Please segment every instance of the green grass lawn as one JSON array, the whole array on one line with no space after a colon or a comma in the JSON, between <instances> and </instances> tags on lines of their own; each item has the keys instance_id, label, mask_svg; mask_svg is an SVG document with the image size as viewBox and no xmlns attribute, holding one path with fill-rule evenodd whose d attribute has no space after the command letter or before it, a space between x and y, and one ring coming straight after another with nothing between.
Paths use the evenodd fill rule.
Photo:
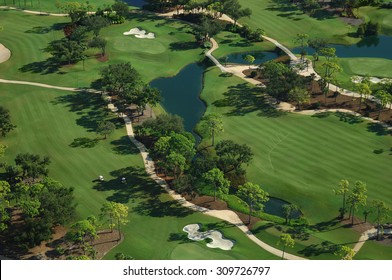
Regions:
<instances>
[{"instance_id":1,"label":"green grass lawn","mask_svg":"<svg viewBox=\"0 0 392 280\"><path fill-rule=\"evenodd\" d=\"M372 240L368 241L367 240L359 252L355 255L354 259L371 260L377 259L378 260L391 260L392 258L392 248L390 240L389 241L389 245L380 244L379 242Z\"/></svg>"},{"instance_id":2,"label":"green grass lawn","mask_svg":"<svg viewBox=\"0 0 392 280\"><path fill-rule=\"evenodd\" d=\"M146 82L158 77L175 75L184 66L200 59L202 51L196 43L193 34L191 34L189 25L181 22L158 18L152 15L142 15L134 14L133 19L119 25L112 25L102 30L100 35L108 40L107 51L110 60L106 62L99 62L94 56L85 61L85 71L83 71L82 61L75 65L66 65L57 69L48 63L49 54L43 51L50 41L62 38L63 34L62 27L64 23L69 22L69 18L31 15L13 11L0 11L0 16L2 20L3 29L0 40L12 53L11 59L0 65L1 78L40 82L55 85L74 87L89 87L90 83L99 77L99 69L110 64L129 61L140 72ZM134 36L124 36L123 32L135 27L139 27L156 34L157 38L153 40L135 38Z\"/></svg>"},{"instance_id":3,"label":"green grass lawn","mask_svg":"<svg viewBox=\"0 0 392 280\"><path fill-rule=\"evenodd\" d=\"M258 95L258 89L235 77L228 78L221 76L219 70L212 68L206 71L204 80L205 86L201 96L208 105L207 112L217 112L225 115L223 120L225 132L220 135L218 139L231 139L240 143L246 143L251 147L255 157L247 169L247 180L260 184L271 196L280 198L299 205L306 217L315 223L329 221L336 217L341 203L341 198L335 196L332 190L341 179L348 179L353 185L356 180L361 180L367 183L369 199L381 199L390 204L392 196L391 177L392 171L390 149L392 145L392 137L386 131L376 125L365 122L358 122L352 118L340 118L333 114L325 117L316 117L277 112L265 106L262 96ZM384 153L378 154L373 153L377 149L383 149Z\"/></svg>"},{"instance_id":4,"label":"green grass lawn","mask_svg":"<svg viewBox=\"0 0 392 280\"><path fill-rule=\"evenodd\" d=\"M294 5L286 4L286 1L261 0L240 0L241 6L252 9L252 14L250 18L242 18L238 21L243 24L247 24L253 28L261 28L265 30L267 35L277 40L281 43L289 47L293 47L295 38L298 33L304 33L308 34L310 38L326 38L330 43L349 44L355 43L359 39L346 36L347 34L356 30L346 24L338 18L325 13L321 13L315 17L311 17L305 14Z\"/></svg>"},{"instance_id":5,"label":"green grass lawn","mask_svg":"<svg viewBox=\"0 0 392 280\"><path fill-rule=\"evenodd\" d=\"M26 152L50 156L51 160L49 176L75 189L78 219L83 219L92 214L98 216L100 207L104 201L109 200L127 204L130 210L129 223L122 228L126 239L105 258L114 258L115 252L123 252L137 259L275 259L278 258L257 247L237 228L210 217L185 209L175 202L145 174L143 163L138 151L128 139L123 123L119 121L115 115L107 112L99 95L59 91L25 86L0 84L0 96L1 104L10 110L13 122L18 128L0 140L9 147L4 160L11 163L17 154ZM232 251L223 251L206 247L204 242L190 242L182 231L183 226L191 223L200 223L204 226L221 230L226 237L237 241ZM96 140L97 136L95 132L96 122L106 118L115 122L117 129L107 140ZM96 179L102 174L106 180L102 183ZM127 184L120 183L121 177L127 177Z\"/></svg>"},{"instance_id":6,"label":"green grass lawn","mask_svg":"<svg viewBox=\"0 0 392 280\"><path fill-rule=\"evenodd\" d=\"M81 3L86 4L85 0L76 0L70 1L62 0L58 1L50 0L16 0L18 1L12 0L1 0L0 5L9 6L28 10L32 10L46 12L59 13L63 13L63 11L57 7L56 3L77 2ZM114 0L95 0L93 1L87 1L92 6L92 10L96 10L98 8L103 8L107 6L111 6L114 2ZM132 4L132 0L125 1Z\"/></svg>"},{"instance_id":7,"label":"green grass lawn","mask_svg":"<svg viewBox=\"0 0 392 280\"><path fill-rule=\"evenodd\" d=\"M365 18L366 21L370 21L377 22L380 24L380 32L383 34L388 35L392 35L392 14L391 9L385 9L377 7L367 6L365 7L361 7L359 10L359 17L361 18Z\"/></svg>"},{"instance_id":8,"label":"green grass lawn","mask_svg":"<svg viewBox=\"0 0 392 280\"><path fill-rule=\"evenodd\" d=\"M348 89L355 90L355 87L351 80L352 76L369 76L383 78L392 78L392 60L380 58L362 58L358 57L356 58L339 58L338 63L342 69L342 72L337 73L336 77L337 81L337 85L343 88ZM320 61L316 63L316 72L323 76L323 69L322 64L324 59L320 57Z\"/></svg>"},{"instance_id":9,"label":"green grass lawn","mask_svg":"<svg viewBox=\"0 0 392 280\"><path fill-rule=\"evenodd\" d=\"M249 42L242 38L238 34L225 31L222 31L217 35L213 38L218 42L219 48L213 52L213 55L218 58L221 58L233 53L249 52L258 51L274 51L275 45L267 41L259 42Z\"/></svg>"},{"instance_id":10,"label":"green grass lawn","mask_svg":"<svg viewBox=\"0 0 392 280\"><path fill-rule=\"evenodd\" d=\"M359 239L359 235L357 232L341 227L339 225L331 226L321 231L310 231L309 235L305 234L302 238L295 238L295 246L292 248L287 248L287 252L307 258L312 259L339 259L339 257L334 255L331 249L333 245L345 245L352 248ZM287 230L287 226L274 226L273 224L266 222L259 222L254 226L253 231L256 236L268 244L275 247L282 233Z\"/></svg>"}]
</instances>

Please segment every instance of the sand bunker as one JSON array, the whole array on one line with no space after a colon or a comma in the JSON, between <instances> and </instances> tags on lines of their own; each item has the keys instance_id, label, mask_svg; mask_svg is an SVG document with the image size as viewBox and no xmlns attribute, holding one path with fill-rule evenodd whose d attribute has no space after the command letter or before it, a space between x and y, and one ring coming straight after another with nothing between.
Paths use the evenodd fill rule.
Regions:
<instances>
[{"instance_id":1,"label":"sand bunker","mask_svg":"<svg viewBox=\"0 0 392 280\"><path fill-rule=\"evenodd\" d=\"M138 28L133 28L128 31L123 33L123 35L133 35L137 38L148 39L153 39L155 38L155 34L153 33L147 33L147 35L145 30L141 30Z\"/></svg>"},{"instance_id":2,"label":"sand bunker","mask_svg":"<svg viewBox=\"0 0 392 280\"><path fill-rule=\"evenodd\" d=\"M211 230L204 232L199 232L200 226L197 224L189 224L183 228L183 231L188 233L188 238L195 241L199 241L203 240L207 238L212 240L212 242L208 243L207 246L211 248L219 248L223 250L231 250L234 244L234 242L223 237L222 233L216 230Z\"/></svg>"},{"instance_id":3,"label":"sand bunker","mask_svg":"<svg viewBox=\"0 0 392 280\"><path fill-rule=\"evenodd\" d=\"M4 62L8 60L10 58L11 54L10 50L5 47L5 46L0 43L0 63Z\"/></svg>"},{"instance_id":4,"label":"sand bunker","mask_svg":"<svg viewBox=\"0 0 392 280\"><path fill-rule=\"evenodd\" d=\"M392 79L386 78L369 77L369 81L373 83L387 83L392 82ZM365 77L357 76L353 76L351 79L352 82L355 83L360 83L364 78Z\"/></svg>"}]
</instances>

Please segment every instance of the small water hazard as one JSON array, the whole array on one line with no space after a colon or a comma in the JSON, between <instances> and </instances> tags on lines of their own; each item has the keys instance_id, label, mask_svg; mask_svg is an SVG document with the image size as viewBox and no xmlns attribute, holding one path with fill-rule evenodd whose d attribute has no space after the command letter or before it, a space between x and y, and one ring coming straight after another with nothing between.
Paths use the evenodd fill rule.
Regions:
<instances>
[{"instance_id":1,"label":"small water hazard","mask_svg":"<svg viewBox=\"0 0 392 280\"><path fill-rule=\"evenodd\" d=\"M159 89L163 99L161 103L165 110L169 113L178 115L184 119L184 126L187 131L192 132L198 122L205 112L206 107L199 97L203 87L203 74L206 66L196 63L192 63L183 68L176 76L165 78L160 78L152 81L150 85Z\"/></svg>"},{"instance_id":2,"label":"small water hazard","mask_svg":"<svg viewBox=\"0 0 392 280\"><path fill-rule=\"evenodd\" d=\"M278 198L272 197L270 197L268 201L265 203L264 204L264 210L263 210L265 213L281 217L285 217L282 206L290 203L284 200ZM292 212L291 218L295 219L300 217L301 215L301 211L299 210L295 211Z\"/></svg>"},{"instance_id":3,"label":"small water hazard","mask_svg":"<svg viewBox=\"0 0 392 280\"><path fill-rule=\"evenodd\" d=\"M332 44L328 46L335 48L337 57L343 58L360 57L366 57L392 59L392 36L379 35L381 36L376 36L365 38L356 44L350 45L342 45ZM306 53L310 55L314 53L313 49L309 47L306 48ZM295 48L291 50L299 55L300 51L300 48Z\"/></svg>"},{"instance_id":4,"label":"small water hazard","mask_svg":"<svg viewBox=\"0 0 392 280\"><path fill-rule=\"evenodd\" d=\"M219 59L219 60L223 65L226 63L245 64L245 65L249 63L244 60L246 55L250 55L254 57L255 61L251 64L255 64L258 65L267 61L275 59L279 56L277 55L279 54L272 52L252 51L254 52L248 52L234 53L230 54L225 57Z\"/></svg>"},{"instance_id":5,"label":"small water hazard","mask_svg":"<svg viewBox=\"0 0 392 280\"><path fill-rule=\"evenodd\" d=\"M124 3L125 1L128 5L136 7L141 8L148 3L144 0L124 0Z\"/></svg>"}]
</instances>

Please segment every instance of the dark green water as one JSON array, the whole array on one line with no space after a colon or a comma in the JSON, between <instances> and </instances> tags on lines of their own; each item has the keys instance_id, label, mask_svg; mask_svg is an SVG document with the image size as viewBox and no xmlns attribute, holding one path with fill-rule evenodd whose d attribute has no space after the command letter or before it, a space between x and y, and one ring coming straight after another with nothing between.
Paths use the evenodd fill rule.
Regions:
<instances>
[{"instance_id":1,"label":"dark green water","mask_svg":"<svg viewBox=\"0 0 392 280\"><path fill-rule=\"evenodd\" d=\"M147 4L146 1L142 0L141 0L125 0L123 1L127 3L131 6L142 8L144 4L145 5Z\"/></svg>"},{"instance_id":2,"label":"dark green water","mask_svg":"<svg viewBox=\"0 0 392 280\"><path fill-rule=\"evenodd\" d=\"M227 57L227 63L246 64L248 64L244 59L245 56L249 54L255 57L255 61L252 63L257 65L267 61L272 60L278 57L277 53L271 52L243 52L241 53L237 53L229 54ZM220 58L219 60L223 65L226 61L226 58Z\"/></svg>"},{"instance_id":3,"label":"dark green water","mask_svg":"<svg viewBox=\"0 0 392 280\"><path fill-rule=\"evenodd\" d=\"M366 57L379 58L392 59L392 36L387 36L381 35L376 37L371 37L365 38L356 44L352 45L336 45L332 44L328 46L335 48L337 57L345 58L356 57ZM313 54L314 50L309 47L306 50L307 54ZM297 54L300 53L300 48L294 48L292 51Z\"/></svg>"},{"instance_id":4,"label":"dark green water","mask_svg":"<svg viewBox=\"0 0 392 280\"><path fill-rule=\"evenodd\" d=\"M160 78L152 81L150 85L159 89L163 98L161 103L167 112L181 116L184 120L184 125L186 130L191 132L204 114L206 107L204 103L200 100L199 96L201 92L203 84L203 75L205 67L196 63L186 65L176 76L167 78Z\"/></svg>"},{"instance_id":5,"label":"dark green water","mask_svg":"<svg viewBox=\"0 0 392 280\"><path fill-rule=\"evenodd\" d=\"M288 202L274 197L270 197L269 199L270 200L265 203L264 204L264 211L265 213L281 217L285 217L282 207L282 206L286 204L291 204ZM299 218L301 214L301 212L299 211L294 211L296 212L292 213L292 218Z\"/></svg>"}]
</instances>

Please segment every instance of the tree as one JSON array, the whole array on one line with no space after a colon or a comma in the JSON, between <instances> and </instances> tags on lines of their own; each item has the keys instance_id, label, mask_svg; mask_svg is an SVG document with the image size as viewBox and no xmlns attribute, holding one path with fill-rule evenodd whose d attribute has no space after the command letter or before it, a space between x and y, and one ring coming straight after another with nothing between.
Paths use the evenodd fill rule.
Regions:
<instances>
[{"instance_id":1,"label":"tree","mask_svg":"<svg viewBox=\"0 0 392 280\"><path fill-rule=\"evenodd\" d=\"M183 119L179 116L178 115L166 114L161 114L156 117L156 119L150 119L146 121L142 124L142 127L147 131L149 135L156 137L166 136L171 134L172 133L180 133L184 131Z\"/></svg>"},{"instance_id":2,"label":"tree","mask_svg":"<svg viewBox=\"0 0 392 280\"><path fill-rule=\"evenodd\" d=\"M366 196L367 191L366 184L360 181L357 181L354 186L352 191L349 195L347 201L348 199L348 203L350 206L350 212L352 220L352 226L354 223L354 215L356 210L359 205L363 205L362 206L366 205L367 195Z\"/></svg>"},{"instance_id":3,"label":"tree","mask_svg":"<svg viewBox=\"0 0 392 280\"><path fill-rule=\"evenodd\" d=\"M251 55L249 55L249 54L245 56L244 59L249 65L249 69L250 69L250 65L255 61L255 57Z\"/></svg>"},{"instance_id":4,"label":"tree","mask_svg":"<svg viewBox=\"0 0 392 280\"><path fill-rule=\"evenodd\" d=\"M166 169L167 169L173 172L174 178L175 179L177 179L182 173L184 169L185 171L186 166L187 166L185 157L182 155L175 152L171 152L166 158L165 163Z\"/></svg>"},{"instance_id":5,"label":"tree","mask_svg":"<svg viewBox=\"0 0 392 280\"><path fill-rule=\"evenodd\" d=\"M282 242L283 246L282 255L282 259L284 259L284 256L286 247L294 248L295 242L293 238L292 238L290 234L288 234L284 233L280 235L280 238L277 243L278 247Z\"/></svg>"},{"instance_id":6,"label":"tree","mask_svg":"<svg viewBox=\"0 0 392 280\"><path fill-rule=\"evenodd\" d=\"M347 246L343 245L339 245L335 251L334 254L338 256L343 260L352 260L353 256L355 255L355 251L351 248Z\"/></svg>"},{"instance_id":7,"label":"tree","mask_svg":"<svg viewBox=\"0 0 392 280\"><path fill-rule=\"evenodd\" d=\"M100 218L102 219L106 217L108 219L111 232L113 232L113 228L117 225L119 234L119 241L121 238L121 234L120 227L128 222L127 218L128 216L128 206L125 205L120 203L112 202L105 202L102 207L101 210Z\"/></svg>"},{"instance_id":8,"label":"tree","mask_svg":"<svg viewBox=\"0 0 392 280\"><path fill-rule=\"evenodd\" d=\"M380 240L380 235L382 226L382 222L388 218L391 211L391 209L387 207L385 203L383 201L379 200L373 200L372 203L372 207L375 211L376 213L377 233L377 239Z\"/></svg>"},{"instance_id":9,"label":"tree","mask_svg":"<svg viewBox=\"0 0 392 280\"><path fill-rule=\"evenodd\" d=\"M108 92L112 95L118 95L122 98L124 98L132 91L135 86L141 79L140 74L132 67L131 63L127 62L128 63L122 63L110 65L100 70L101 77L100 80L102 89Z\"/></svg>"},{"instance_id":10,"label":"tree","mask_svg":"<svg viewBox=\"0 0 392 280\"><path fill-rule=\"evenodd\" d=\"M336 196L337 195L341 195L343 200L343 202L342 206L339 210L340 214L340 219L344 219L344 215L347 211L346 206L346 196L349 190L349 181L344 179L340 181L338 185L339 188L336 191L335 189L333 190Z\"/></svg>"},{"instance_id":11,"label":"tree","mask_svg":"<svg viewBox=\"0 0 392 280\"><path fill-rule=\"evenodd\" d=\"M11 123L9 110L5 108L2 106L0 106L0 134L4 137L8 133L14 129L17 127Z\"/></svg>"},{"instance_id":12,"label":"tree","mask_svg":"<svg viewBox=\"0 0 392 280\"><path fill-rule=\"evenodd\" d=\"M359 101L360 101L359 104L358 111L360 112L362 105L362 100L365 99L365 100L370 96L372 92L369 81L367 79L363 79L361 82L356 85L357 91L360 96Z\"/></svg>"},{"instance_id":13,"label":"tree","mask_svg":"<svg viewBox=\"0 0 392 280\"><path fill-rule=\"evenodd\" d=\"M248 223L250 224L252 212L254 208L262 209L264 207L263 203L268 201L269 200L268 195L268 193L263 190L259 185L252 183L248 182L238 188L237 195L248 204L249 208L249 216Z\"/></svg>"},{"instance_id":14,"label":"tree","mask_svg":"<svg viewBox=\"0 0 392 280\"><path fill-rule=\"evenodd\" d=\"M285 222L286 224L290 224L293 213L299 209L297 205L293 204L286 204L282 206L282 209L285 216Z\"/></svg>"},{"instance_id":15,"label":"tree","mask_svg":"<svg viewBox=\"0 0 392 280\"><path fill-rule=\"evenodd\" d=\"M392 102L392 95L391 95L387 92L386 91L381 89L382 90L378 90L374 95L374 96L378 102L379 111L378 113L378 117L376 118L380 119L380 117L382 109L386 107L388 103Z\"/></svg>"},{"instance_id":16,"label":"tree","mask_svg":"<svg viewBox=\"0 0 392 280\"><path fill-rule=\"evenodd\" d=\"M7 227L7 222L10 218L9 213L8 215L7 209L9 205L9 201L8 197L10 193L11 189L9 183L6 181L0 181L0 232L4 231Z\"/></svg>"},{"instance_id":17,"label":"tree","mask_svg":"<svg viewBox=\"0 0 392 280\"><path fill-rule=\"evenodd\" d=\"M66 38L63 38L63 39L52 41L46 49L54 58L57 62L62 63L66 63L71 64L81 60L83 56L83 52L85 51L85 47L84 44L81 44L74 40L70 40Z\"/></svg>"},{"instance_id":18,"label":"tree","mask_svg":"<svg viewBox=\"0 0 392 280\"><path fill-rule=\"evenodd\" d=\"M310 93L306 88L302 87L297 87L297 86L290 90L289 95L288 95L290 100L297 102L298 108L300 111L301 109L301 104L306 103L308 103L310 100Z\"/></svg>"},{"instance_id":19,"label":"tree","mask_svg":"<svg viewBox=\"0 0 392 280\"><path fill-rule=\"evenodd\" d=\"M112 6L113 11L115 11L118 16L126 17L129 11L129 7L128 4L122 1L118 0L116 0L114 4Z\"/></svg>"},{"instance_id":20,"label":"tree","mask_svg":"<svg viewBox=\"0 0 392 280\"><path fill-rule=\"evenodd\" d=\"M102 16L91 16L87 18L86 18L84 22L84 24L90 32L91 30L96 38L97 36L98 38L101 29L110 25L110 21L106 18Z\"/></svg>"},{"instance_id":21,"label":"tree","mask_svg":"<svg viewBox=\"0 0 392 280\"><path fill-rule=\"evenodd\" d=\"M300 50L301 57L301 61L304 61L304 57L306 54L305 48L308 46L307 38L308 40L309 35L304 33L299 33L296 35L295 42L300 44L301 52Z\"/></svg>"},{"instance_id":22,"label":"tree","mask_svg":"<svg viewBox=\"0 0 392 280\"><path fill-rule=\"evenodd\" d=\"M199 35L202 42L206 42L210 40L210 38L214 36L220 32L223 28L221 24L213 19L207 16L203 16L201 20L200 24L195 27L195 30L198 34Z\"/></svg>"},{"instance_id":23,"label":"tree","mask_svg":"<svg viewBox=\"0 0 392 280\"><path fill-rule=\"evenodd\" d=\"M223 125L222 116L219 114L215 113L211 113L202 117L200 125L202 132L204 132L208 131L209 136L211 136L212 140L212 141L211 145L214 146L215 142L215 135L220 132L223 132ZM208 133L204 133L202 134L206 134Z\"/></svg>"},{"instance_id":24,"label":"tree","mask_svg":"<svg viewBox=\"0 0 392 280\"><path fill-rule=\"evenodd\" d=\"M0 158L2 158L3 157L5 152L8 147L6 145L0 144Z\"/></svg>"},{"instance_id":25,"label":"tree","mask_svg":"<svg viewBox=\"0 0 392 280\"><path fill-rule=\"evenodd\" d=\"M225 174L229 172L234 170L237 174L241 174L246 173L242 167L244 164L248 164L251 160L253 158L253 154L250 147L248 145L244 144L241 145L236 143L231 140L224 140L219 142L216 146L216 153L218 157L218 165Z\"/></svg>"},{"instance_id":26,"label":"tree","mask_svg":"<svg viewBox=\"0 0 392 280\"><path fill-rule=\"evenodd\" d=\"M105 56L106 50L107 40L103 38L99 37L94 37L90 43L89 44L90 47L93 48L97 48L101 50L101 56Z\"/></svg>"},{"instance_id":27,"label":"tree","mask_svg":"<svg viewBox=\"0 0 392 280\"><path fill-rule=\"evenodd\" d=\"M20 167L22 170L22 175L24 179L30 178L35 179L40 177L41 176L47 176L50 170L46 167L50 164L50 160L48 156L44 156L42 159L40 155L36 155L28 153L21 153L16 156L15 161L16 165Z\"/></svg>"},{"instance_id":28,"label":"tree","mask_svg":"<svg viewBox=\"0 0 392 280\"><path fill-rule=\"evenodd\" d=\"M102 121L98 123L97 129L96 133L100 135L104 136L104 139L107 139L107 136L113 133L115 129L115 125L112 122L108 121Z\"/></svg>"},{"instance_id":29,"label":"tree","mask_svg":"<svg viewBox=\"0 0 392 280\"><path fill-rule=\"evenodd\" d=\"M214 186L214 201L216 201L217 192L218 193L220 197L221 197L228 194L228 190L230 185L230 181L225 178L224 174L221 170L217 168L214 168L210 170L203 174L203 179L208 183Z\"/></svg>"},{"instance_id":30,"label":"tree","mask_svg":"<svg viewBox=\"0 0 392 280\"><path fill-rule=\"evenodd\" d=\"M83 254L86 255L86 248L90 247L91 242L98 237L96 224L94 224L95 218L95 217L91 216L85 220L82 220L75 223L71 225L71 230L66 234L66 238L72 242L76 244L81 246L83 250Z\"/></svg>"}]
</instances>

